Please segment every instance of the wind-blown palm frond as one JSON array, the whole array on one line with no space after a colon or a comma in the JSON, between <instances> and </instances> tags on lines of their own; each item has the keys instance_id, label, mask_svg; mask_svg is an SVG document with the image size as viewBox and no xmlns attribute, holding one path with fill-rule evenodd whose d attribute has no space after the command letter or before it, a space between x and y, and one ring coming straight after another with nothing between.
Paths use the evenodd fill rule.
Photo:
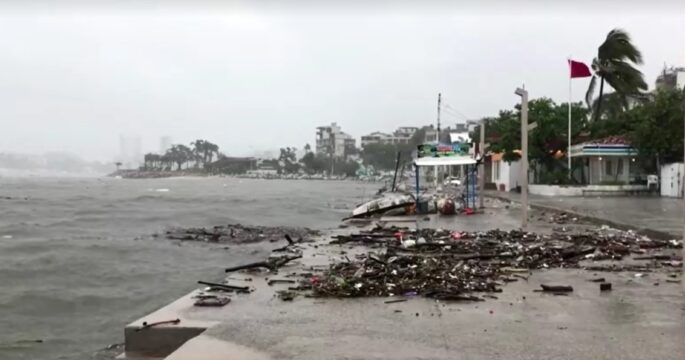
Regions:
<instances>
[{"instance_id":1,"label":"wind-blown palm frond","mask_svg":"<svg viewBox=\"0 0 685 360\"><path fill-rule=\"evenodd\" d=\"M588 108L592 108L593 107L593 103L594 93L596 86L596 82L597 76L593 75L586 93L585 100L588 107Z\"/></svg>"},{"instance_id":2,"label":"wind-blown palm frond","mask_svg":"<svg viewBox=\"0 0 685 360\"><path fill-rule=\"evenodd\" d=\"M633 66L642 64L642 54L631 42L630 36L624 30L618 29L614 29L608 33L606 39L598 48L598 54L592 63L592 68L600 81L599 97L594 108L594 113L592 118L596 120L600 117L602 105L602 100L605 80L622 98L627 107L627 97L639 95L642 90L647 90L647 85L644 80L643 74ZM586 102L592 110L594 102L592 98L597 81L593 78L586 94Z\"/></svg>"},{"instance_id":3,"label":"wind-blown palm frond","mask_svg":"<svg viewBox=\"0 0 685 360\"><path fill-rule=\"evenodd\" d=\"M644 80L642 72L633 67L630 63L618 60L609 63L604 72L605 73L604 77L608 84L618 92L624 95L639 93L639 90L646 90L648 86Z\"/></svg>"},{"instance_id":4,"label":"wind-blown palm frond","mask_svg":"<svg viewBox=\"0 0 685 360\"><path fill-rule=\"evenodd\" d=\"M606 39L598 49L598 58L601 60L620 60L627 59L638 65L642 64L642 54L632 43L628 33L621 29L614 29L608 33Z\"/></svg>"}]
</instances>

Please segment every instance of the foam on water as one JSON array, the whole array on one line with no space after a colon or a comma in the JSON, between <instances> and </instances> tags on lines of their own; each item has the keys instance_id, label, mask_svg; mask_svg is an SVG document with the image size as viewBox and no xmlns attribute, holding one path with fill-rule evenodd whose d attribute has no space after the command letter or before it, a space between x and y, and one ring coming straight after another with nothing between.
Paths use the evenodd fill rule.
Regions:
<instances>
[{"instance_id":1,"label":"foam on water","mask_svg":"<svg viewBox=\"0 0 685 360\"><path fill-rule=\"evenodd\" d=\"M362 194L372 194L378 185L347 182L304 181L259 181L216 178L121 180L112 179L0 178L0 338L0 359L93 359L97 350L121 341L125 324L171 301L196 287L195 282L200 279L216 281L221 279L223 267L260 259L267 255L273 244L259 244L216 249L207 244L188 243L152 238L153 234L174 226L209 226L239 222L248 225L277 225L304 226L321 229L334 227L361 199ZM149 189L171 189L163 194L152 195ZM43 342L28 341L40 338Z\"/></svg>"}]
</instances>

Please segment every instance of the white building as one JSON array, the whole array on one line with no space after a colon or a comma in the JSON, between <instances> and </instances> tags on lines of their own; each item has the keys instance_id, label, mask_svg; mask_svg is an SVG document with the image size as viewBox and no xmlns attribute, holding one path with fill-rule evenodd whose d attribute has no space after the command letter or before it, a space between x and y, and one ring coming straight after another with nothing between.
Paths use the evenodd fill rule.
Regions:
<instances>
[{"instance_id":1,"label":"white building","mask_svg":"<svg viewBox=\"0 0 685 360\"><path fill-rule=\"evenodd\" d=\"M159 154L163 154L172 147L172 138L169 136L161 136L160 141Z\"/></svg>"},{"instance_id":2,"label":"white building","mask_svg":"<svg viewBox=\"0 0 685 360\"><path fill-rule=\"evenodd\" d=\"M672 89L683 89L685 86L685 67L671 67L669 68L664 68L661 74L657 77L655 85L657 89L669 88Z\"/></svg>"},{"instance_id":3,"label":"white building","mask_svg":"<svg viewBox=\"0 0 685 360\"><path fill-rule=\"evenodd\" d=\"M375 132L365 135L361 137L361 146L364 147L370 144L408 144L414 134L418 131L418 127L399 127L393 134L389 134L381 132Z\"/></svg>"},{"instance_id":4,"label":"white building","mask_svg":"<svg viewBox=\"0 0 685 360\"><path fill-rule=\"evenodd\" d=\"M418 127L399 127L394 133L395 136L398 137L406 138L410 138L418 131Z\"/></svg>"},{"instance_id":5,"label":"white building","mask_svg":"<svg viewBox=\"0 0 685 360\"><path fill-rule=\"evenodd\" d=\"M432 127L426 128L425 132L424 143L427 144L437 144L439 141L439 132L431 126Z\"/></svg>"},{"instance_id":6,"label":"white building","mask_svg":"<svg viewBox=\"0 0 685 360\"><path fill-rule=\"evenodd\" d=\"M119 154L116 159L116 161L121 162L123 169L135 169L139 167L143 161L142 146L141 138L137 136L128 136L120 135L119 140Z\"/></svg>"},{"instance_id":7,"label":"white building","mask_svg":"<svg viewBox=\"0 0 685 360\"><path fill-rule=\"evenodd\" d=\"M345 157L349 151L348 150L356 147L356 140L351 135L344 133L336 123L333 123L329 126L323 126L317 127L316 138L316 153L318 154L331 155L332 154L336 157Z\"/></svg>"},{"instance_id":8,"label":"white building","mask_svg":"<svg viewBox=\"0 0 685 360\"><path fill-rule=\"evenodd\" d=\"M361 137L361 144L362 148L370 144L384 144L391 143L392 135L386 133L378 132L372 132L371 134L365 135Z\"/></svg>"},{"instance_id":9,"label":"white building","mask_svg":"<svg viewBox=\"0 0 685 360\"><path fill-rule=\"evenodd\" d=\"M486 168L486 182L493 183L498 191L511 191L519 186L520 174L520 161L516 161L508 162L503 160L503 153L495 153L490 156L489 162L486 161L485 166L489 165L489 169Z\"/></svg>"},{"instance_id":10,"label":"white building","mask_svg":"<svg viewBox=\"0 0 685 360\"><path fill-rule=\"evenodd\" d=\"M600 184L631 184L643 176L642 168L636 165L637 150L631 146L627 140L622 136L611 136L601 139L593 140L572 146L570 152L575 162L582 161L583 172L584 176L583 183L591 185Z\"/></svg>"}]
</instances>

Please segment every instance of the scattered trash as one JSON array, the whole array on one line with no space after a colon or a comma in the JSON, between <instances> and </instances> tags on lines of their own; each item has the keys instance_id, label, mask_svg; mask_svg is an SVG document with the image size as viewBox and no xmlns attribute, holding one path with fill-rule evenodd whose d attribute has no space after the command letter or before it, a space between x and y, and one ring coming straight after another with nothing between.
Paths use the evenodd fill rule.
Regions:
<instances>
[{"instance_id":1,"label":"scattered trash","mask_svg":"<svg viewBox=\"0 0 685 360\"><path fill-rule=\"evenodd\" d=\"M17 343L42 343L45 341L41 339L23 339L25 340L19 340L15 342Z\"/></svg>"},{"instance_id":2,"label":"scattered trash","mask_svg":"<svg viewBox=\"0 0 685 360\"><path fill-rule=\"evenodd\" d=\"M661 254L657 254L655 255L645 256L633 257L634 260L671 260L672 258L672 256L671 255Z\"/></svg>"},{"instance_id":3,"label":"scattered trash","mask_svg":"<svg viewBox=\"0 0 685 360\"><path fill-rule=\"evenodd\" d=\"M556 213L552 215L549 219L550 222L556 224L561 224L559 225L567 224L570 222L576 222L579 220L575 217L570 217L570 215L562 212L563 213Z\"/></svg>"},{"instance_id":4,"label":"scattered trash","mask_svg":"<svg viewBox=\"0 0 685 360\"><path fill-rule=\"evenodd\" d=\"M209 291L220 291L233 292L233 291L241 293L249 293L249 287L245 286L236 286L225 284L208 282L202 281L198 281L198 284L205 285L210 287Z\"/></svg>"},{"instance_id":5,"label":"scattered trash","mask_svg":"<svg viewBox=\"0 0 685 360\"><path fill-rule=\"evenodd\" d=\"M652 249L671 248L674 244L611 228L607 226L579 233L555 233L543 235L515 230L509 231L495 230L476 232L461 232L438 229L417 229L379 225L372 229L352 234L334 236L330 244L340 245L347 244L365 246L375 252L358 254L352 259L345 256L342 262L332 264L321 273L307 277L301 282L301 289L310 291L309 297L354 297L403 295L409 297L418 295L441 300L464 301L482 301L486 298L497 298L487 293L501 292L503 284L521 279L528 281L527 273L534 269L561 268L582 268L598 271L638 271L643 274L668 264L653 262L645 264L618 264L586 265L587 261L618 260L632 253L643 253ZM572 286L543 284L540 291L563 296L573 291ZM588 281L606 283L605 278L596 278ZM667 259L658 255L649 255L658 259Z\"/></svg>"},{"instance_id":6,"label":"scattered trash","mask_svg":"<svg viewBox=\"0 0 685 360\"><path fill-rule=\"evenodd\" d=\"M275 284L293 284L297 282L295 280L277 279L271 279L266 283L270 286L271 286Z\"/></svg>"},{"instance_id":7,"label":"scattered trash","mask_svg":"<svg viewBox=\"0 0 685 360\"><path fill-rule=\"evenodd\" d=\"M238 224L228 224L230 225L215 226L211 228L176 228L166 231L165 237L170 240L193 241L216 243L232 243L241 244L261 242L266 240L275 241L285 238L292 237L297 238L299 243L308 241L313 237L319 235L320 232L306 228L288 227L245 226ZM296 243L289 241L289 245Z\"/></svg>"},{"instance_id":8,"label":"scattered trash","mask_svg":"<svg viewBox=\"0 0 685 360\"><path fill-rule=\"evenodd\" d=\"M549 285L541 284L540 287L541 287L543 292L553 292L558 293L569 292L573 292L573 290L572 286L560 285Z\"/></svg>"},{"instance_id":9,"label":"scattered trash","mask_svg":"<svg viewBox=\"0 0 685 360\"><path fill-rule=\"evenodd\" d=\"M408 300L406 299L395 299L393 300L388 300L383 303L389 304L394 303L404 302Z\"/></svg>"},{"instance_id":10,"label":"scattered trash","mask_svg":"<svg viewBox=\"0 0 685 360\"><path fill-rule=\"evenodd\" d=\"M406 240L402 242L402 246L406 248L409 248L414 246L415 244L416 246L416 242L417 241L409 239L411 240Z\"/></svg>"},{"instance_id":11,"label":"scattered trash","mask_svg":"<svg viewBox=\"0 0 685 360\"><path fill-rule=\"evenodd\" d=\"M682 263L679 257L664 254L663 249L677 247L678 243L652 239L635 233L604 227L579 233L559 232L544 235L516 230L507 231L497 230L470 232L388 226L380 222L373 229L333 236L330 244L345 247L338 261L322 268L318 266L307 267L308 273L290 273L287 277L297 276L299 280L272 279L267 281L269 285L281 283L298 285L277 292L277 296L284 301L291 301L301 291L307 291L306 297L351 297L422 296L445 301L483 301L498 298L491 293L501 292L503 284L521 279L528 281L528 274L535 269L562 268L583 268L596 271L634 271L636 277L641 277L658 268L671 269ZM282 228L259 231L238 226L227 226L215 231L191 231L184 234L198 234L199 238L218 235L220 239L242 236L264 238L274 241L285 238L289 243L276 251L295 252L295 255L273 256L264 261L227 268L226 272L260 268L275 271L293 260L301 258L304 245L301 239L313 234L307 229L300 233ZM571 286L542 284L539 291L565 297L574 290ZM593 261L622 259L633 254L641 254L644 259L653 261L637 263L605 263L591 265ZM248 287L236 287L225 284L204 283L212 288L222 291L249 291ZM601 291L609 291L612 285L602 278L588 279L599 284ZM351 251L354 246L363 246L368 252ZM387 304L406 301L407 298L386 300ZM564 221L576 221L574 217ZM660 250L662 254L652 254Z\"/></svg>"},{"instance_id":12,"label":"scattered trash","mask_svg":"<svg viewBox=\"0 0 685 360\"><path fill-rule=\"evenodd\" d=\"M203 307L222 307L229 303L231 300L230 298L223 296L204 296L199 298L199 299L195 301L194 306Z\"/></svg>"},{"instance_id":13,"label":"scattered trash","mask_svg":"<svg viewBox=\"0 0 685 360\"><path fill-rule=\"evenodd\" d=\"M265 268L271 271L275 271L289 262L293 260L302 258L302 255L295 256L272 257L267 260L243 265L236 266L224 269L226 273L231 272L242 270L260 268Z\"/></svg>"},{"instance_id":14,"label":"scattered trash","mask_svg":"<svg viewBox=\"0 0 685 360\"><path fill-rule=\"evenodd\" d=\"M281 290L276 293L279 298L284 301L291 301L294 299L295 295L296 294L291 291Z\"/></svg>"}]
</instances>

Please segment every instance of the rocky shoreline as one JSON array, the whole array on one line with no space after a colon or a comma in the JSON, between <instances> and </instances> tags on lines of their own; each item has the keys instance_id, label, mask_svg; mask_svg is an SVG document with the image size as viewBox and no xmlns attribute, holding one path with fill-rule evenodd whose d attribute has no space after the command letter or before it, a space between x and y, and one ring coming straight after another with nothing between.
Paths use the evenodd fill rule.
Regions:
<instances>
[{"instance_id":1,"label":"rocky shoreline","mask_svg":"<svg viewBox=\"0 0 685 360\"><path fill-rule=\"evenodd\" d=\"M160 178L183 177L207 177L212 175L206 173L191 171L156 171L134 170L118 170L106 176L110 177L126 179L141 179Z\"/></svg>"},{"instance_id":2,"label":"rocky shoreline","mask_svg":"<svg viewBox=\"0 0 685 360\"><path fill-rule=\"evenodd\" d=\"M230 177L244 179L277 180L328 180L339 181L346 180L351 181L378 182L389 180L388 178L383 176L364 178L340 176L326 176L319 174L314 175L292 174L241 174L237 175L229 174L216 174L199 171L163 171L131 170L118 170L106 176L111 177L125 179L148 179L161 178L184 177Z\"/></svg>"}]
</instances>

